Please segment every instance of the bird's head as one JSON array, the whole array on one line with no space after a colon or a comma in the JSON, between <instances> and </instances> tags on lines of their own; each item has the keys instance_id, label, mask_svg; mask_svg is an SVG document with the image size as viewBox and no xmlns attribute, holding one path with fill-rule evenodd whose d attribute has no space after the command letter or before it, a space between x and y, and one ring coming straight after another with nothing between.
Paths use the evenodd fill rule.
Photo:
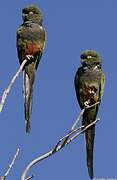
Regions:
<instances>
[{"instance_id":1,"label":"bird's head","mask_svg":"<svg viewBox=\"0 0 117 180\"><path fill-rule=\"evenodd\" d=\"M28 21L35 22L41 24L42 24L43 20L42 14L40 10L39 11L39 7L38 9L35 5L31 5L24 7L22 10L22 14L23 20L24 22Z\"/></svg>"},{"instance_id":2,"label":"bird's head","mask_svg":"<svg viewBox=\"0 0 117 180\"><path fill-rule=\"evenodd\" d=\"M95 51L91 50L87 50L82 52L80 58L81 56L81 62L82 66L90 66L101 65L101 58L99 54Z\"/></svg>"}]
</instances>

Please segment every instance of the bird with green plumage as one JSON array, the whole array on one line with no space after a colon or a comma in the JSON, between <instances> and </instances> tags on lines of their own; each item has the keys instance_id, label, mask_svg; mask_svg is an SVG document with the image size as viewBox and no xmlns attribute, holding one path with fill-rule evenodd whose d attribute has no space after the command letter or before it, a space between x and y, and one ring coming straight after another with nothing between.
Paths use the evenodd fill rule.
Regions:
<instances>
[{"instance_id":1,"label":"bird with green plumage","mask_svg":"<svg viewBox=\"0 0 117 180\"><path fill-rule=\"evenodd\" d=\"M81 109L83 109L87 106L90 106L98 102L100 103L84 111L82 125L85 127L91 123L96 120L97 115L99 106L100 105L103 94L105 82L105 77L104 73L102 69L102 60L100 56L96 51L92 50L86 50L81 53L81 67L79 67L76 73L74 83L75 83L75 87L77 99ZM94 145L95 129L95 125L93 125L85 131L86 146L87 166L89 175L92 180L94 176L93 165L93 153Z\"/></svg>"},{"instance_id":2,"label":"bird with green plumage","mask_svg":"<svg viewBox=\"0 0 117 180\"><path fill-rule=\"evenodd\" d=\"M43 16L41 11L37 6L33 5L28 5L22 9L22 12L23 24L18 28L17 33L17 49L19 61L20 65L21 65L24 60L27 59L27 62L24 67L23 72L23 86L24 102L25 114L25 118L26 132L30 132L31 128L30 122L30 118L32 109L32 106L33 90L34 84L36 71L37 69L41 58L45 47L46 35L45 28L44 30L43 23Z\"/></svg>"}]
</instances>

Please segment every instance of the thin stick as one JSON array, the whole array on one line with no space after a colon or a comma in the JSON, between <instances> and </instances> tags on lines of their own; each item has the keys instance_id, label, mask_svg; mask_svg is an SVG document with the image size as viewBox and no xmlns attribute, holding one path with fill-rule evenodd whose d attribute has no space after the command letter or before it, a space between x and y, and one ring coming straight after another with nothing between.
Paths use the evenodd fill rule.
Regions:
<instances>
[{"instance_id":1,"label":"thin stick","mask_svg":"<svg viewBox=\"0 0 117 180\"><path fill-rule=\"evenodd\" d=\"M100 101L96 102L96 103L89 106L89 105L84 108L87 109L88 109L93 107L99 104L101 102Z\"/></svg>"},{"instance_id":2,"label":"thin stick","mask_svg":"<svg viewBox=\"0 0 117 180\"><path fill-rule=\"evenodd\" d=\"M87 106L83 109L81 111L78 117L72 126L71 131L75 129L75 128L79 122L81 117L86 109L92 108L93 107L99 104L101 102L96 102L96 103L89 106Z\"/></svg>"},{"instance_id":3,"label":"thin stick","mask_svg":"<svg viewBox=\"0 0 117 180\"><path fill-rule=\"evenodd\" d=\"M56 149L55 146L56 148L56 144L53 149L46 153L38 157L29 163L25 170L24 171L21 176L21 180L26 180L26 175L28 172L32 167L33 166L43 160L47 158L56 153L64 147L66 146L58 145ZM95 121L87 126L78 133L77 132L77 136L75 135L70 139L67 140L66 145L68 145L70 143L77 137L82 133L88 128L95 124L95 122L96 124L98 120Z\"/></svg>"},{"instance_id":4,"label":"thin stick","mask_svg":"<svg viewBox=\"0 0 117 180\"><path fill-rule=\"evenodd\" d=\"M2 180L5 180L9 173L10 173L11 169L13 166L19 154L19 148L17 148L17 150L13 158L11 163L10 164L8 169L5 174L2 178Z\"/></svg>"},{"instance_id":5,"label":"thin stick","mask_svg":"<svg viewBox=\"0 0 117 180\"><path fill-rule=\"evenodd\" d=\"M89 128L98 122L100 119L98 119L94 121L88 125L84 128L82 130L82 125L80 128L81 130L78 132L71 138L67 140L65 145L63 147L63 144L59 145L56 150L57 153L60 149L61 149L66 145L67 145L81 134L83 133Z\"/></svg>"},{"instance_id":6,"label":"thin stick","mask_svg":"<svg viewBox=\"0 0 117 180\"><path fill-rule=\"evenodd\" d=\"M63 146L65 146L67 141L71 135L70 134L73 130L74 132L74 130L78 124L81 118L81 117L85 111L85 110L93 107L97 105L98 104L100 103L98 102L97 102L89 106L88 104L84 109L82 109L78 117L74 123L73 124L70 130L69 129L69 134L64 140L61 146L65 147ZM85 102L84 104L86 104Z\"/></svg>"},{"instance_id":7,"label":"thin stick","mask_svg":"<svg viewBox=\"0 0 117 180\"><path fill-rule=\"evenodd\" d=\"M73 130L73 131L70 132L62 138L59 140L62 141L67 137L72 135L76 132L82 129L84 126L82 126L78 128Z\"/></svg>"},{"instance_id":8,"label":"thin stick","mask_svg":"<svg viewBox=\"0 0 117 180\"><path fill-rule=\"evenodd\" d=\"M25 179L28 180L29 180L33 178L34 176L33 175L27 178Z\"/></svg>"},{"instance_id":9,"label":"thin stick","mask_svg":"<svg viewBox=\"0 0 117 180\"><path fill-rule=\"evenodd\" d=\"M66 141L69 137L83 128L83 126L82 126L78 128L73 130L59 140L55 146L54 150L53 148L53 154L55 150L56 151L59 145L61 144L61 147L65 145L64 142L66 142Z\"/></svg>"},{"instance_id":10,"label":"thin stick","mask_svg":"<svg viewBox=\"0 0 117 180\"><path fill-rule=\"evenodd\" d=\"M89 128L98 122L100 119L97 119L91 123L84 128L79 132L75 134L72 138L68 139L68 141L66 142L66 146L68 144L76 138L81 134L83 133Z\"/></svg>"},{"instance_id":11,"label":"thin stick","mask_svg":"<svg viewBox=\"0 0 117 180\"><path fill-rule=\"evenodd\" d=\"M79 123L80 119L83 114L85 110L86 109L82 109L78 117L72 126L70 131L74 130L78 123Z\"/></svg>"},{"instance_id":12,"label":"thin stick","mask_svg":"<svg viewBox=\"0 0 117 180\"><path fill-rule=\"evenodd\" d=\"M16 73L13 77L7 88L4 90L1 100L0 105L0 112L1 112L5 103L7 97L10 91L12 86L14 83L16 79L19 75L21 71L22 71L24 66L28 60L29 59L25 59L22 63L20 67Z\"/></svg>"}]
</instances>

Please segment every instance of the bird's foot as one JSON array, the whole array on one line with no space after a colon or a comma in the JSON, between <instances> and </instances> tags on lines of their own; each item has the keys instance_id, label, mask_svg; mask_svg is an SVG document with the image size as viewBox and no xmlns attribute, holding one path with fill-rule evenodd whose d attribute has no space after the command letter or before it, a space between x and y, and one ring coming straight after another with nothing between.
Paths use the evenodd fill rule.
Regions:
<instances>
[{"instance_id":1,"label":"bird's foot","mask_svg":"<svg viewBox=\"0 0 117 180\"><path fill-rule=\"evenodd\" d=\"M27 60L31 60L29 59L34 58L33 55L26 55Z\"/></svg>"},{"instance_id":2,"label":"bird's foot","mask_svg":"<svg viewBox=\"0 0 117 180\"><path fill-rule=\"evenodd\" d=\"M84 102L85 107L89 107L90 101L91 100L88 100Z\"/></svg>"}]
</instances>

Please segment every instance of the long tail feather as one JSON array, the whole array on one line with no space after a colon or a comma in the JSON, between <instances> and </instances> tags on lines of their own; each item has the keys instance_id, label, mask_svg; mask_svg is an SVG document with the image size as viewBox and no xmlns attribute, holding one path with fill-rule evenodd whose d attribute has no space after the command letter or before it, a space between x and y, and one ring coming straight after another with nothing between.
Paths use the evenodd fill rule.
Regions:
<instances>
[{"instance_id":1,"label":"long tail feather","mask_svg":"<svg viewBox=\"0 0 117 180\"><path fill-rule=\"evenodd\" d=\"M95 130L95 125L93 125L93 126L89 128L85 131L86 147L87 164L88 172L91 179L93 179L94 175L93 166L93 152L94 146ZM85 111L85 113L83 115L83 124L86 128L86 126L94 121L95 121L96 116L97 114L98 106L97 106L95 107L94 107Z\"/></svg>"},{"instance_id":2,"label":"long tail feather","mask_svg":"<svg viewBox=\"0 0 117 180\"><path fill-rule=\"evenodd\" d=\"M89 175L92 180L94 176L93 167L93 155L94 141L95 131L95 127L94 126L92 127L91 128L86 130L85 134L86 142L86 146L87 160L87 166Z\"/></svg>"},{"instance_id":3,"label":"long tail feather","mask_svg":"<svg viewBox=\"0 0 117 180\"><path fill-rule=\"evenodd\" d=\"M25 71L24 69L24 87L23 85L24 89L23 87L24 91L24 101L25 115L25 119L26 133L29 133L31 131L30 118L32 110L32 105L33 91L33 87L35 76L35 70L34 72L29 78L29 76Z\"/></svg>"}]
</instances>

